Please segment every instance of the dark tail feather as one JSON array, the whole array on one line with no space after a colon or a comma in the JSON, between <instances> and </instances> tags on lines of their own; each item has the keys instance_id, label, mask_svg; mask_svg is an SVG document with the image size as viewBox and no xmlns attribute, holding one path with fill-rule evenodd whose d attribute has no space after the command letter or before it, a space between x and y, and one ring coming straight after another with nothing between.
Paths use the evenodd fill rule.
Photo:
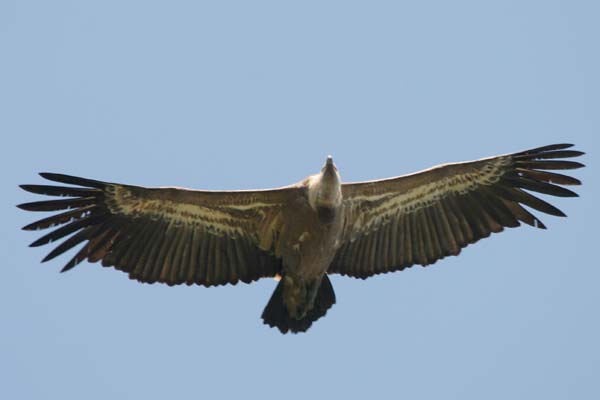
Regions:
<instances>
[{"instance_id":1,"label":"dark tail feather","mask_svg":"<svg viewBox=\"0 0 600 400\"><path fill-rule=\"evenodd\" d=\"M264 310L262 316L264 323L272 327L276 327L284 334L290 332L295 333L307 331L314 322L325 315L328 309L336 302L334 291L327 274L323 278L315 299L313 308L301 319L297 319L290 317L286 306L283 300L283 289L284 279L281 279Z\"/></svg>"}]
</instances>

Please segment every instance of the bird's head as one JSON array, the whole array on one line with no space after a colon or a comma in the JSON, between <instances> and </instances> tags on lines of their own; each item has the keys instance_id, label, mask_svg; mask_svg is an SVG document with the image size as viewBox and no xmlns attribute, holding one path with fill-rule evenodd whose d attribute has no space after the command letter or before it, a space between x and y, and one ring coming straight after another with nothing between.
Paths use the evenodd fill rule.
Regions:
<instances>
[{"instance_id":1,"label":"bird's head","mask_svg":"<svg viewBox=\"0 0 600 400\"><path fill-rule=\"evenodd\" d=\"M322 167L321 172L324 173L327 171L330 172L337 172L337 169L334 163L333 164L333 159L331 155L328 155L326 159L325 165Z\"/></svg>"},{"instance_id":2,"label":"bird's head","mask_svg":"<svg viewBox=\"0 0 600 400\"><path fill-rule=\"evenodd\" d=\"M326 208L329 209L333 209L339 207L342 201L341 184L340 176L331 156L328 156L326 160L325 164L322 168L320 173L310 177L308 184L308 193L309 203L313 209L317 210Z\"/></svg>"}]
</instances>

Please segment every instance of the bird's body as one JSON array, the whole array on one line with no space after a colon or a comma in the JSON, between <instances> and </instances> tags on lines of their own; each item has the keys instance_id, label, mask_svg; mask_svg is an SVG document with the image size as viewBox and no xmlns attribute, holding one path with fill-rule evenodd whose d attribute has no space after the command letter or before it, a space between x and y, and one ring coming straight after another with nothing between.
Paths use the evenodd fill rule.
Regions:
<instances>
[{"instance_id":1,"label":"bird's body","mask_svg":"<svg viewBox=\"0 0 600 400\"><path fill-rule=\"evenodd\" d=\"M312 309L322 281L340 245L344 218L340 177L331 159L330 157L321 173L309 177L299 184L305 194L296 198L294 206L284 208L283 219L287 221L296 221L296 223L286 225L280 233L281 255L283 263L282 298L289 314L292 318L301 319Z\"/></svg>"},{"instance_id":2,"label":"bird's body","mask_svg":"<svg viewBox=\"0 0 600 400\"><path fill-rule=\"evenodd\" d=\"M21 204L20 208L31 211L67 211L29 224L23 229L34 230L63 225L31 244L39 246L71 235L47 256L45 262L82 243L86 243L62 270L67 271L85 259L126 272L134 280L150 283L217 285L253 281L263 277L282 277L262 315L264 322L285 332L304 332L336 302L328 275L336 273L364 279L375 274L396 271L418 264L425 266L449 255L458 255L462 248L506 227L517 227L522 222L540 228L546 227L522 205L556 216L565 216L558 208L532 195L529 191L565 197L576 196L574 192L557 185L579 185L580 181L572 177L547 171L580 168L583 164L558 159L578 156L584 153L567 149L572 145L559 144L470 162L442 165L414 174L375 181L344 184L330 156L320 173L308 177L297 184L276 189L248 191L200 191L177 188L147 188L98 181L58 174L42 173L44 178L72 186L22 185L23 189L35 193L70 198Z\"/></svg>"},{"instance_id":3,"label":"bird's body","mask_svg":"<svg viewBox=\"0 0 600 400\"><path fill-rule=\"evenodd\" d=\"M284 301L288 307L292 316L299 316L306 313L305 307L313 300L314 292L308 289L317 286L323 276L327 271L336 251L336 242L341 232L341 218L340 214L332 222L323 222L318 218L318 214L304 201L299 201L298 207L292 212L284 216L301 222L282 232L282 244L281 253L283 264L282 276L286 277L284 281L285 288Z\"/></svg>"}]
</instances>

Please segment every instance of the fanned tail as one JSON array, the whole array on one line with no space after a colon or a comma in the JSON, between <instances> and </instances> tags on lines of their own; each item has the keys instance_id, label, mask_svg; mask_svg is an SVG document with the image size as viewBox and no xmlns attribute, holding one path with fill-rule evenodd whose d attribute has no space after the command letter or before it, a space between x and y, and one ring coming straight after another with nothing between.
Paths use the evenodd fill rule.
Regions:
<instances>
[{"instance_id":1,"label":"fanned tail","mask_svg":"<svg viewBox=\"0 0 600 400\"><path fill-rule=\"evenodd\" d=\"M315 298L313 307L309 310L303 318L299 319L290 316L288 309L285 304L283 298L285 279L281 279L264 310L262 316L264 323L272 327L276 327L284 334L290 332L295 333L307 331L314 322L325 315L330 307L336 302L334 290L328 277L325 275L322 280L319 287Z\"/></svg>"}]
</instances>

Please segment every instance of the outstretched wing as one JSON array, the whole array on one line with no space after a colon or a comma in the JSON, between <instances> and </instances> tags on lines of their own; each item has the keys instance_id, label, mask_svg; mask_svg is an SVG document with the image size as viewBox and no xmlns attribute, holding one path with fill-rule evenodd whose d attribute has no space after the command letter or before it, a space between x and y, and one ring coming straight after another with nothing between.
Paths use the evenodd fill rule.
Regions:
<instances>
[{"instance_id":1,"label":"outstretched wing","mask_svg":"<svg viewBox=\"0 0 600 400\"><path fill-rule=\"evenodd\" d=\"M343 241L328 272L363 278L376 274L400 270L415 264L429 265L446 256L459 254L462 248L506 227L517 227L522 222L545 230L544 224L521 205L555 216L566 216L559 209L527 192L531 191L562 197L574 197L578 194L557 185L580 185L580 181L572 177L547 171L581 168L584 164L560 159L580 156L585 153L566 149L573 146L569 144L557 144L517 153L469 162L441 165L418 173L384 180L346 184L342 186L345 217Z\"/></svg>"},{"instance_id":2,"label":"outstretched wing","mask_svg":"<svg viewBox=\"0 0 600 400\"><path fill-rule=\"evenodd\" d=\"M63 225L32 243L31 246L40 246L71 235L46 256L43 261L48 261L81 243L87 242L61 271L69 270L85 259L91 262L102 261L102 266L111 266L128 273L131 278L150 283L219 285L239 281L248 282L280 273L281 261L275 251L282 220L281 208L299 189L295 187L258 191L198 191L175 188L148 188L103 182L59 174L41 173L48 180L77 186L21 185L24 190L42 195L67 196L71 198L20 204L19 208L30 211L67 211L24 226L24 230L37 230Z\"/></svg>"}]
</instances>

